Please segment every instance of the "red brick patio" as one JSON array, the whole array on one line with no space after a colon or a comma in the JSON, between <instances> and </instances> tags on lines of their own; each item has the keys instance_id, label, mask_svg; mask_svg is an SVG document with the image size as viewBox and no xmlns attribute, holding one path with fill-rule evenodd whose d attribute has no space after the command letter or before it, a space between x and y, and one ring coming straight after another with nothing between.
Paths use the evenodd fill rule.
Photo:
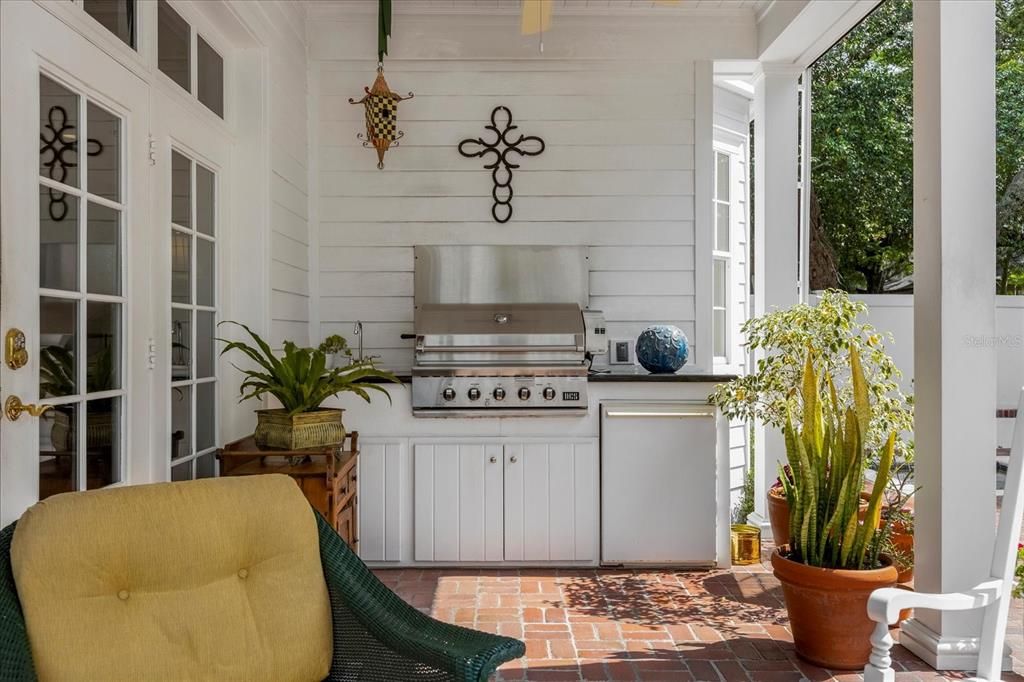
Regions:
<instances>
[{"instance_id":1,"label":"red brick patio","mask_svg":"<svg viewBox=\"0 0 1024 682\"><path fill-rule=\"evenodd\" d=\"M694 572L606 570L424 570L414 569L377 571L384 581L412 604L440 619L525 640L527 657L500 669L499 680L621 680L704 681L861 680L860 674L837 674L800 662L794 654L779 586L767 566L759 565L726 571ZM939 674L898 646L894 652L900 681L961 679L963 674ZM1021 604L1015 603L1011 618L1011 645L1017 655L1021 646ZM1015 659L1016 673L1024 672L1024 661ZM1024 680L1015 673L1003 679Z\"/></svg>"}]
</instances>

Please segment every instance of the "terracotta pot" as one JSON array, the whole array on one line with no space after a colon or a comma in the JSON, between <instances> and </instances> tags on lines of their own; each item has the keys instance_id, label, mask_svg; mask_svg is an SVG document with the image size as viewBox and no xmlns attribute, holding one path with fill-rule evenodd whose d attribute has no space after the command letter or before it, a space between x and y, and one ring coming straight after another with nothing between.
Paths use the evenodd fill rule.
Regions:
<instances>
[{"instance_id":1,"label":"terracotta pot","mask_svg":"<svg viewBox=\"0 0 1024 682\"><path fill-rule=\"evenodd\" d=\"M914 576L914 566L913 562L914 544L914 538L913 531L908 529L905 523L894 521L892 528L893 531L891 539L894 547L904 556L910 557L910 564L906 566L897 565L898 571L898 583L906 583L912 581Z\"/></svg>"},{"instance_id":2,"label":"terracotta pot","mask_svg":"<svg viewBox=\"0 0 1024 682\"><path fill-rule=\"evenodd\" d=\"M866 608L868 597L875 589L895 586L898 571L888 562L883 568L868 570L842 570L817 568L791 561L782 556L781 548L772 553L771 560L775 576L781 583L797 654L810 663L833 670L860 670L867 663L871 649L870 638L875 624L868 618Z\"/></svg>"},{"instance_id":3,"label":"terracotta pot","mask_svg":"<svg viewBox=\"0 0 1024 682\"><path fill-rule=\"evenodd\" d=\"M767 507L774 545L779 546L788 544L790 539L789 532L789 503L782 493L782 489L772 487L767 494Z\"/></svg>"}]
</instances>

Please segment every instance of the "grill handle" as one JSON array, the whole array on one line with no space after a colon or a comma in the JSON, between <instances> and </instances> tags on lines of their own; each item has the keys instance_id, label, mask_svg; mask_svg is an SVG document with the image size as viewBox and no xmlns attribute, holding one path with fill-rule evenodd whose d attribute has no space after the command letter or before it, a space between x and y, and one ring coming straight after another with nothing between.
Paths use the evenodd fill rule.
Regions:
<instances>
[{"instance_id":1,"label":"grill handle","mask_svg":"<svg viewBox=\"0 0 1024 682\"><path fill-rule=\"evenodd\" d=\"M417 335L414 333L402 333L399 337L403 340L409 340L417 338Z\"/></svg>"}]
</instances>

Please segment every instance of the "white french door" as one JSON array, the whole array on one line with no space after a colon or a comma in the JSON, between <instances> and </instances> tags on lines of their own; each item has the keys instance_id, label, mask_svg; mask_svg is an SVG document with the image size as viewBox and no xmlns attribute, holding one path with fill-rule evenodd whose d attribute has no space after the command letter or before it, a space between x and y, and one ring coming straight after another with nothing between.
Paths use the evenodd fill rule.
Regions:
<instances>
[{"instance_id":1,"label":"white french door","mask_svg":"<svg viewBox=\"0 0 1024 682\"><path fill-rule=\"evenodd\" d=\"M5 339L4 360L0 367L0 400L8 409L0 422L0 523L7 524L38 499L60 492L153 479L147 444L150 440L149 357L150 303L147 290L152 236L149 212L149 97L147 84L34 2L1 2L0 7L0 90L3 100L0 135L0 334ZM23 336L25 354L17 353Z\"/></svg>"},{"instance_id":2,"label":"white french door","mask_svg":"<svg viewBox=\"0 0 1024 682\"><path fill-rule=\"evenodd\" d=\"M230 150L228 133L208 121L196 122L196 113L187 111L179 99L157 86L153 95L153 127L156 161L153 206L158 258L167 261L157 264L154 272L170 275L154 277L151 299L158 339L155 382L153 396L154 439L152 449L157 459L157 474L160 480L186 480L216 476L216 448L219 441L219 349L216 340L224 284L220 266L224 227L228 224L227 201L223 200Z\"/></svg>"}]
</instances>

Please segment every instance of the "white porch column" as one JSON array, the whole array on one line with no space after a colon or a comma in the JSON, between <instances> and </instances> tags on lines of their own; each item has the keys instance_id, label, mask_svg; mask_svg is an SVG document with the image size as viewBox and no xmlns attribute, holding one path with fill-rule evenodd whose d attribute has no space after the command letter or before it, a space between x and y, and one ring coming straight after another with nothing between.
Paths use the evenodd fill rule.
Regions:
<instances>
[{"instance_id":1,"label":"white porch column","mask_svg":"<svg viewBox=\"0 0 1024 682\"><path fill-rule=\"evenodd\" d=\"M785 308L799 302L798 275L799 232L798 227L798 129L799 117L798 80L803 69L790 65L763 64L755 77L754 118L754 223L754 315L760 315L774 308ZM766 504L766 492L777 476L777 462L786 460L782 434L758 424L755 428L755 510L747 522L761 526L763 535L770 537Z\"/></svg>"},{"instance_id":2,"label":"white porch column","mask_svg":"<svg viewBox=\"0 0 1024 682\"><path fill-rule=\"evenodd\" d=\"M992 0L914 3L914 367L916 410L915 429L916 450L915 581L917 591L946 592L964 589L988 577L994 538L994 469L996 388L995 323L995 158L994 5ZM935 668L973 670L976 665L976 637L980 629L980 614L920 611L903 628L900 642Z\"/></svg>"}]
</instances>

